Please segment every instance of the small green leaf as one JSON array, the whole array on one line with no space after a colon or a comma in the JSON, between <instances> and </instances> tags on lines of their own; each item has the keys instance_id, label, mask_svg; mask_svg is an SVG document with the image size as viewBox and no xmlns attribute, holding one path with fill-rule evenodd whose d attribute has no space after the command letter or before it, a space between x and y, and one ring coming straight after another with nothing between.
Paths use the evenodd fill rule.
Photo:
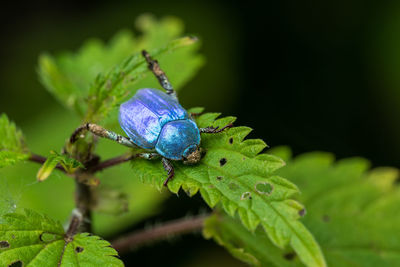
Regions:
<instances>
[{"instance_id":1,"label":"small green leaf","mask_svg":"<svg viewBox=\"0 0 400 267\"><path fill-rule=\"evenodd\" d=\"M78 234L74 236L72 241L64 239L65 235L62 225L48 217L29 210L25 210L25 214L13 213L3 215L0 225L0 266L8 266L15 262L19 262L24 266L36 266L40 267L53 266L123 266L123 263L115 257L117 253L110 245L107 241L103 240L96 236L91 236L86 233Z\"/></svg>"},{"instance_id":2,"label":"small green leaf","mask_svg":"<svg viewBox=\"0 0 400 267\"><path fill-rule=\"evenodd\" d=\"M399 178L399 170L394 168L376 168L368 171L369 162L361 158L353 158L345 159L335 162L333 155L328 153L315 152L301 155L289 161L287 165L277 171L281 175L288 177L299 186L302 192L297 198L307 206L307 214L303 219L304 224L312 230L323 251L329 266L351 267L362 266L400 266L400 188L397 182ZM274 151L279 153L279 148Z\"/></svg>"},{"instance_id":3,"label":"small green leaf","mask_svg":"<svg viewBox=\"0 0 400 267\"><path fill-rule=\"evenodd\" d=\"M61 155L51 150L51 154L39 170L37 174L37 180L41 182L42 181L46 180L55 168L56 168L57 164L59 164L64 168L67 173L73 173L76 169L80 167L84 167L83 164L67 155Z\"/></svg>"},{"instance_id":4,"label":"small green leaf","mask_svg":"<svg viewBox=\"0 0 400 267\"><path fill-rule=\"evenodd\" d=\"M181 187L190 197L199 191L206 203L212 208L220 202L227 214L234 215L236 210L241 221L249 230L254 231L258 225L262 225L270 240L278 247L284 248L290 245L299 256L301 261L308 266L325 266L324 258L318 245L313 237L299 220L304 207L292 198L299 192L297 186L274 173L285 164L280 158L266 154L258 154L267 146L261 139L244 139L251 129L246 127L235 127L218 134L202 134L201 146L207 152L198 165L188 166L180 162L173 162L175 169L175 177L168 183L168 187L171 192L177 193ZM146 183L151 184L161 190L166 174L160 161L136 160L132 161L134 175ZM207 113L198 117L196 121L199 127L216 126L222 127L234 121L235 117L228 117L216 120L219 114Z\"/></svg>"},{"instance_id":5,"label":"small green leaf","mask_svg":"<svg viewBox=\"0 0 400 267\"><path fill-rule=\"evenodd\" d=\"M42 83L62 104L76 112L86 120L94 122L103 118L116 106L127 97L134 94L136 90L142 87L158 87L157 81L147 70L143 59L139 54L141 50L146 49L161 62L162 66L176 89L182 87L204 63L203 57L197 54L198 46L193 38L180 38L184 32L183 22L173 17L168 17L158 20L148 15L143 15L136 20L136 27L143 33L137 37L129 30L122 30L114 36L107 45L100 40L92 39L85 42L79 51L65 53L56 57L46 54L40 55L38 72Z\"/></svg>"},{"instance_id":6,"label":"small green leaf","mask_svg":"<svg viewBox=\"0 0 400 267\"><path fill-rule=\"evenodd\" d=\"M29 153L27 148L25 144L24 138L21 131L16 127L14 123L11 122L5 114L1 114L0 117L0 168L11 165L29 158Z\"/></svg>"}]
</instances>

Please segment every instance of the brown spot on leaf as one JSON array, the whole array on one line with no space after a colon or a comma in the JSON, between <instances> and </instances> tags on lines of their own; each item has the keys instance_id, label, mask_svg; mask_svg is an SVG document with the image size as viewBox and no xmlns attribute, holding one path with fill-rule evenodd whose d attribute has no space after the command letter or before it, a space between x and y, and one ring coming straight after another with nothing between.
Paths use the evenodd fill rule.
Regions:
<instances>
[{"instance_id":1,"label":"brown spot on leaf","mask_svg":"<svg viewBox=\"0 0 400 267\"><path fill-rule=\"evenodd\" d=\"M300 210L299 209L298 215L299 213L299 216L303 217L306 213L306 209L304 208Z\"/></svg>"},{"instance_id":2,"label":"brown spot on leaf","mask_svg":"<svg viewBox=\"0 0 400 267\"><path fill-rule=\"evenodd\" d=\"M77 253L81 253L84 249L83 247L77 246L75 249L75 250Z\"/></svg>"},{"instance_id":3,"label":"brown spot on leaf","mask_svg":"<svg viewBox=\"0 0 400 267\"><path fill-rule=\"evenodd\" d=\"M226 158L222 158L222 160L221 158L219 162L221 167L225 165L227 163L227 159Z\"/></svg>"},{"instance_id":4,"label":"brown spot on leaf","mask_svg":"<svg viewBox=\"0 0 400 267\"><path fill-rule=\"evenodd\" d=\"M222 176L218 176L215 178L219 181L220 181L224 178Z\"/></svg>"},{"instance_id":5,"label":"brown spot on leaf","mask_svg":"<svg viewBox=\"0 0 400 267\"><path fill-rule=\"evenodd\" d=\"M9 242L7 241L0 241L0 249L5 248L9 248L10 246Z\"/></svg>"},{"instance_id":6,"label":"brown spot on leaf","mask_svg":"<svg viewBox=\"0 0 400 267\"><path fill-rule=\"evenodd\" d=\"M325 222L329 222L330 220L330 216L329 216L325 214L324 216L323 214L322 220Z\"/></svg>"}]
</instances>

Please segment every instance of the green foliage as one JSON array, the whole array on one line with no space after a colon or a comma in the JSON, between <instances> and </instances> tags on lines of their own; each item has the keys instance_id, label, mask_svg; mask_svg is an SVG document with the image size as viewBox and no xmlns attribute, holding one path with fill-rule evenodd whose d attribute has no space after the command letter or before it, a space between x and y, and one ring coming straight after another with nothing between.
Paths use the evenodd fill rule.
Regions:
<instances>
[{"instance_id":1,"label":"green foliage","mask_svg":"<svg viewBox=\"0 0 400 267\"><path fill-rule=\"evenodd\" d=\"M307 153L290 161L288 165L277 172L288 177L301 188L302 192L299 198L307 207L307 215L304 219L305 225L310 228L318 240L325 255L329 266L400 266L400 189L398 184L399 170L392 168L376 168L368 171L369 163L365 159L359 158L344 159L334 163L334 155L327 153Z\"/></svg>"},{"instance_id":2,"label":"green foliage","mask_svg":"<svg viewBox=\"0 0 400 267\"><path fill-rule=\"evenodd\" d=\"M285 164L280 158L266 154L259 154L266 146L262 140L256 139L243 140L252 129L245 127L235 127L218 134L203 134L201 147L206 150L206 154L199 164L192 166L186 166L178 162L174 162L175 176L173 180L168 183L168 187L171 192L177 193L181 187L191 197L199 191L204 199L210 207L214 207L220 202L225 211L232 216L237 212L242 222L249 230L254 231L260 223L271 240L276 246L283 248L289 245L300 255L301 260L309 266L325 266L323 255L313 237L299 220L304 208L300 203L291 198L298 193L297 186L273 173ZM134 159L132 163L134 175L140 178L143 182L152 184L160 190L167 175L159 161L138 160ZM233 116L215 120L220 114L208 113L200 116L196 121L199 127L216 126L221 127L234 121Z\"/></svg>"},{"instance_id":3,"label":"green foliage","mask_svg":"<svg viewBox=\"0 0 400 267\"><path fill-rule=\"evenodd\" d=\"M43 181L48 178L48 177L52 172L59 163L64 169L67 173L73 173L76 169L80 167L84 167L83 164L65 154L61 155L54 151L51 151L51 155L47 158L45 162L39 170L37 174L37 180L39 181Z\"/></svg>"},{"instance_id":4,"label":"green foliage","mask_svg":"<svg viewBox=\"0 0 400 267\"><path fill-rule=\"evenodd\" d=\"M122 102L126 97L132 95L143 85L147 87L156 85L154 78L150 76L143 58L140 54L141 49L148 49L151 54L159 60L177 89L189 80L203 63L203 58L196 53L198 46L195 38L177 38L183 35L183 24L177 19L169 17L159 21L148 15L139 18L136 24L143 34L135 38L131 32L126 30L117 33L107 46L99 40L91 40L85 43L77 53L66 53L54 58L48 54L43 54L39 60L39 72L40 78L45 87L62 103L82 116L84 120L94 122L102 119L116 106ZM150 82L149 78L154 80Z\"/></svg>"},{"instance_id":5,"label":"green foliage","mask_svg":"<svg viewBox=\"0 0 400 267\"><path fill-rule=\"evenodd\" d=\"M302 194L297 197L307 206L307 214L303 219L304 224L310 229L317 239L326 258L328 266L348 267L363 266L398 266L400 262L400 233L400 208L398 204L400 200L400 189L396 182L399 176L399 170L392 168L378 168L368 171L368 162L360 158L345 159L335 163L333 155L326 153L308 153L291 160L291 153L287 147L272 149L270 153L286 157L289 162L286 166L276 171L281 175L288 177L301 188ZM278 252L272 243L258 228L254 234L246 231L237 220L219 215L208 219L204 232L205 236L214 240L228 249L235 256L256 265L267 266L301 266L298 256L292 251Z\"/></svg>"},{"instance_id":6,"label":"green foliage","mask_svg":"<svg viewBox=\"0 0 400 267\"><path fill-rule=\"evenodd\" d=\"M235 257L245 262L255 266L277 266L286 267L303 266L296 255L288 250L282 250L273 245L264 231L258 228L253 232L249 232L239 221L240 220L221 214L216 214L206 219L203 231L204 237L208 239L213 238L219 245L223 246Z\"/></svg>"},{"instance_id":7,"label":"green foliage","mask_svg":"<svg viewBox=\"0 0 400 267\"><path fill-rule=\"evenodd\" d=\"M10 122L8 118L4 113L0 117L0 168L7 166L12 165L20 161L26 160L30 156L27 147L26 149L24 138L21 131L16 127L14 123Z\"/></svg>"},{"instance_id":8,"label":"green foliage","mask_svg":"<svg viewBox=\"0 0 400 267\"><path fill-rule=\"evenodd\" d=\"M44 215L42 215L30 210L25 210L25 214L13 213L3 215L0 225L0 266L8 266L13 263L20 261L23 266L36 266L40 267L51 266L123 266L122 262L114 256L118 254L113 248L109 247L110 244L96 236L91 236L86 233L76 234L71 241L65 238L65 233L61 224Z\"/></svg>"},{"instance_id":9,"label":"green foliage","mask_svg":"<svg viewBox=\"0 0 400 267\"><path fill-rule=\"evenodd\" d=\"M127 59L120 64L115 66L112 70L105 75L99 74L94 83L90 88L88 102L88 112L85 118L85 121L97 121L109 112L115 107L122 102L122 101L128 94L126 88L136 81L136 79L140 79L141 75L148 74L147 65L143 57L140 53L136 53L135 55ZM161 49L155 50L151 50L151 53L154 58L158 58L164 53L170 52L178 48L190 45L194 43L196 39L188 37L184 37L170 42L166 46ZM132 93L136 90L131 89Z\"/></svg>"}]
</instances>

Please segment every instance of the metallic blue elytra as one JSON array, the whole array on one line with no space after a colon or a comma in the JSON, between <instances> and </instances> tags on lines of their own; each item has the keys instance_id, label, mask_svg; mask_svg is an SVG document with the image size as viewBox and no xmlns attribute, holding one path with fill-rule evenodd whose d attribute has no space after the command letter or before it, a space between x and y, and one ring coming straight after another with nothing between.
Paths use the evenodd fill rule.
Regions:
<instances>
[{"instance_id":1,"label":"metallic blue elytra","mask_svg":"<svg viewBox=\"0 0 400 267\"><path fill-rule=\"evenodd\" d=\"M200 143L200 132L195 122L191 120L186 110L180 105L175 97L167 94L159 90L146 88L140 90L129 100L120 106L119 117L119 122L122 128L132 141L141 148L150 149L154 149L163 157L173 160L181 160L197 149Z\"/></svg>"}]
</instances>

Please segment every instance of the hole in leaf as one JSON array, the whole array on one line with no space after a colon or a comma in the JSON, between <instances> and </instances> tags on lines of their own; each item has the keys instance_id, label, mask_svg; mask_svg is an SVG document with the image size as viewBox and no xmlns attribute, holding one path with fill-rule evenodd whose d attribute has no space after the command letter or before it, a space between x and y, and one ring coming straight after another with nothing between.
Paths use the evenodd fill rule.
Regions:
<instances>
[{"instance_id":1,"label":"hole in leaf","mask_svg":"<svg viewBox=\"0 0 400 267\"><path fill-rule=\"evenodd\" d=\"M251 200L252 198L251 193L249 192L244 192L241 196L241 200L246 200L247 199Z\"/></svg>"},{"instance_id":2,"label":"hole in leaf","mask_svg":"<svg viewBox=\"0 0 400 267\"><path fill-rule=\"evenodd\" d=\"M323 215L322 220L325 222L329 222L330 220L330 216L326 215Z\"/></svg>"},{"instance_id":3,"label":"hole in leaf","mask_svg":"<svg viewBox=\"0 0 400 267\"><path fill-rule=\"evenodd\" d=\"M302 217L306 214L306 210L304 207L303 209L299 210L298 214Z\"/></svg>"},{"instance_id":4,"label":"hole in leaf","mask_svg":"<svg viewBox=\"0 0 400 267\"><path fill-rule=\"evenodd\" d=\"M230 183L228 186L230 189L234 191L238 189L240 187L238 185L234 183Z\"/></svg>"},{"instance_id":5,"label":"hole in leaf","mask_svg":"<svg viewBox=\"0 0 400 267\"><path fill-rule=\"evenodd\" d=\"M7 266L10 267L22 267L23 266L23 262L21 261L18 261L14 262Z\"/></svg>"},{"instance_id":6,"label":"hole in leaf","mask_svg":"<svg viewBox=\"0 0 400 267\"><path fill-rule=\"evenodd\" d=\"M217 176L216 179L220 181L224 178L221 176Z\"/></svg>"},{"instance_id":7,"label":"hole in leaf","mask_svg":"<svg viewBox=\"0 0 400 267\"><path fill-rule=\"evenodd\" d=\"M9 242L7 241L0 241L0 249L5 248L9 248L10 246Z\"/></svg>"},{"instance_id":8,"label":"hole in leaf","mask_svg":"<svg viewBox=\"0 0 400 267\"><path fill-rule=\"evenodd\" d=\"M294 259L296 255L294 252L290 252L283 255L283 256L286 260L290 261Z\"/></svg>"},{"instance_id":9,"label":"hole in leaf","mask_svg":"<svg viewBox=\"0 0 400 267\"><path fill-rule=\"evenodd\" d=\"M261 194L270 195L272 192L274 188L273 189L273 185L267 182L258 182L257 184L256 182L255 189L256 191Z\"/></svg>"},{"instance_id":10,"label":"hole in leaf","mask_svg":"<svg viewBox=\"0 0 400 267\"><path fill-rule=\"evenodd\" d=\"M221 167L225 165L227 163L227 159L226 158L222 158L222 160L221 158L219 162Z\"/></svg>"},{"instance_id":11,"label":"hole in leaf","mask_svg":"<svg viewBox=\"0 0 400 267\"><path fill-rule=\"evenodd\" d=\"M83 247L77 246L75 249L75 250L77 253L81 253L84 249Z\"/></svg>"},{"instance_id":12,"label":"hole in leaf","mask_svg":"<svg viewBox=\"0 0 400 267\"><path fill-rule=\"evenodd\" d=\"M233 144L233 140L232 136L229 140L229 143L232 144Z\"/></svg>"}]
</instances>

